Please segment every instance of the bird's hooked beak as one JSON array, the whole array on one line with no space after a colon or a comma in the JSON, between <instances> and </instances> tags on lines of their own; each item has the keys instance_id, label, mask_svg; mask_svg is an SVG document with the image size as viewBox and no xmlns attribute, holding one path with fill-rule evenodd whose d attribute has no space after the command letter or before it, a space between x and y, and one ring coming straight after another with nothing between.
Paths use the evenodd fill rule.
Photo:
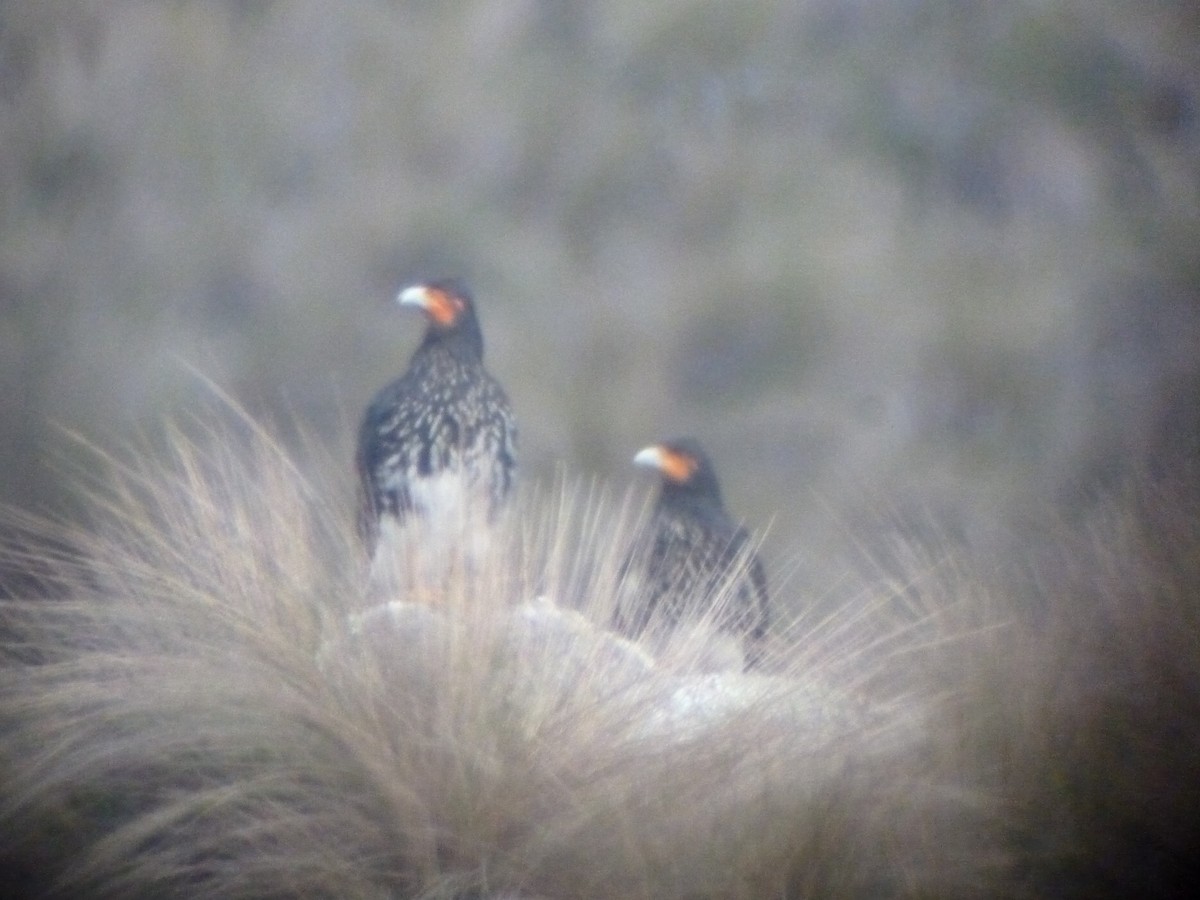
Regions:
<instances>
[{"instance_id":1,"label":"bird's hooked beak","mask_svg":"<svg viewBox=\"0 0 1200 900\"><path fill-rule=\"evenodd\" d=\"M633 460L634 464L658 470L666 479L678 484L686 483L691 477L698 467L697 461L690 455L676 451L662 445L653 445L643 449L636 454Z\"/></svg>"},{"instance_id":2,"label":"bird's hooked beak","mask_svg":"<svg viewBox=\"0 0 1200 900\"><path fill-rule=\"evenodd\" d=\"M463 309L462 301L450 293L442 289L425 285L414 285L401 291L396 300L401 306L415 306L422 310L431 321L444 328L454 325Z\"/></svg>"}]
</instances>

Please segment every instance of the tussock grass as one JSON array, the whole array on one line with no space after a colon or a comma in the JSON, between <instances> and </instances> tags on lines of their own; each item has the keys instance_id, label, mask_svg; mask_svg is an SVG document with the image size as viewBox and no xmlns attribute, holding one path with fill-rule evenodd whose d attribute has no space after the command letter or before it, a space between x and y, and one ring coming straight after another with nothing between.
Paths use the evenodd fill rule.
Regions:
<instances>
[{"instance_id":1,"label":"tussock grass","mask_svg":"<svg viewBox=\"0 0 1200 900\"><path fill-rule=\"evenodd\" d=\"M0 855L13 883L30 896L665 897L1097 896L1151 860L1180 863L1198 803L1173 787L1197 757L1197 521L1179 493L1128 498L1090 532L1056 534L1037 614L1023 614L995 583L951 559L914 557L912 577L899 586L864 582L860 603L779 624L763 675L705 671L700 649L658 660L603 629L620 594L619 564L645 513L643 501L570 480L526 494L483 540L468 522L461 542L437 545L443 564L416 571L402 563L432 550L419 530L401 535L391 581L373 581L333 489L309 481L267 431L240 414L224 425L167 429L165 462L91 449L91 520L75 526L18 520L27 538L5 548L10 561L38 569L47 596L14 598L1 606L4 663L0 676Z\"/></svg>"},{"instance_id":2,"label":"tussock grass","mask_svg":"<svg viewBox=\"0 0 1200 900\"><path fill-rule=\"evenodd\" d=\"M971 703L956 721L959 763L1005 805L1012 841L1022 854L1020 888L1038 897L1189 897L1200 874L1195 848L1200 837L1200 602L1200 495L1194 474L1187 473L1140 479L1083 525L1042 529L1034 537L1042 548L1028 568L1035 609L1006 634L989 635L966 661L957 662L966 679L962 696Z\"/></svg>"}]
</instances>

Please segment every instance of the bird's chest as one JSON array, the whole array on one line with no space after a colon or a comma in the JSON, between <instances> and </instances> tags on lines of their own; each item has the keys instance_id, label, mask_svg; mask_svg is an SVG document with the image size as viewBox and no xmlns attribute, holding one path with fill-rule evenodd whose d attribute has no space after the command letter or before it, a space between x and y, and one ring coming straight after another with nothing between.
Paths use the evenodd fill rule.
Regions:
<instances>
[{"instance_id":1,"label":"bird's chest","mask_svg":"<svg viewBox=\"0 0 1200 900\"><path fill-rule=\"evenodd\" d=\"M713 576L718 563L714 549L714 537L694 522L672 518L658 522L649 567L652 578L658 581L660 590L691 591L703 588Z\"/></svg>"},{"instance_id":2,"label":"bird's chest","mask_svg":"<svg viewBox=\"0 0 1200 900\"><path fill-rule=\"evenodd\" d=\"M481 436L489 416L489 400L485 384L465 373L451 370L437 375L414 379L413 385L403 392L397 403L387 412L379 430L389 449L406 448L425 453L428 460L413 459L413 463L424 462L436 469L445 467L481 451Z\"/></svg>"}]
</instances>

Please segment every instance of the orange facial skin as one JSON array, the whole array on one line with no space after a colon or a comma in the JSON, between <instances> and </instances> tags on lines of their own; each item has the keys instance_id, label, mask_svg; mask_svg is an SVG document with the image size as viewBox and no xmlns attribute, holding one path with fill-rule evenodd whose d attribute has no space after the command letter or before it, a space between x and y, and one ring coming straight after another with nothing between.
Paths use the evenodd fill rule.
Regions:
<instances>
[{"instance_id":1,"label":"orange facial skin","mask_svg":"<svg viewBox=\"0 0 1200 900\"><path fill-rule=\"evenodd\" d=\"M654 468L660 471L665 479L677 484L684 484L689 481L699 466L698 461L687 453L673 449L664 445L653 445L640 452L635 458L636 463Z\"/></svg>"},{"instance_id":2,"label":"orange facial skin","mask_svg":"<svg viewBox=\"0 0 1200 900\"><path fill-rule=\"evenodd\" d=\"M697 461L688 454L664 448L660 448L661 459L660 464L660 469L665 477L676 483L682 484L688 482L698 467Z\"/></svg>"},{"instance_id":3,"label":"orange facial skin","mask_svg":"<svg viewBox=\"0 0 1200 900\"><path fill-rule=\"evenodd\" d=\"M399 299L402 305L414 305L420 307L432 322L440 328L450 328L456 323L464 308L464 301L454 294L441 288L422 285L416 285L403 291Z\"/></svg>"}]
</instances>

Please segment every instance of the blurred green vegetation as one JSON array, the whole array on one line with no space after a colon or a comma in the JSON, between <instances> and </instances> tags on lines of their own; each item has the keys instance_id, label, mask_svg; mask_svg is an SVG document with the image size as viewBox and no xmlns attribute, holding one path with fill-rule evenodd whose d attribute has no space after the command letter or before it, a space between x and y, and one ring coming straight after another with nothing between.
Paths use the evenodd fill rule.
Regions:
<instances>
[{"instance_id":1,"label":"blurred green vegetation","mask_svg":"<svg viewBox=\"0 0 1200 900\"><path fill-rule=\"evenodd\" d=\"M626 481L632 452L659 437L693 432L710 447L732 508L754 526L774 521L767 547L776 569L794 570L792 594L824 590L846 525L864 542L888 510L919 510L970 540L1003 542L1015 511L1046 500L1070 506L1131 469L1197 451L1200 419L1200 13L1192 2L752 2L352 2L46 2L0 6L0 501L56 509L70 493L47 460L63 443L58 427L116 436L201 402L196 368L264 415L290 417L345 459L347 492L354 424L372 392L404 367L421 325L389 303L400 285L423 276L464 275L479 299L491 368L508 386L521 421L523 478L541 480L558 464Z\"/></svg>"}]
</instances>

